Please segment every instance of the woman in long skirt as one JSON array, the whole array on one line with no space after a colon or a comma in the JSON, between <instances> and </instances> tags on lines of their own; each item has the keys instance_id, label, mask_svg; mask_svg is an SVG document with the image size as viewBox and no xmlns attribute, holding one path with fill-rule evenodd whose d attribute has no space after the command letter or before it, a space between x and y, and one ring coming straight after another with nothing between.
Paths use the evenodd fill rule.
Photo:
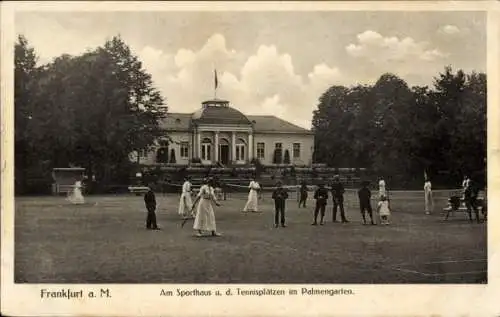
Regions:
<instances>
[{"instance_id":1,"label":"woman in long skirt","mask_svg":"<svg viewBox=\"0 0 500 317\"><path fill-rule=\"evenodd\" d=\"M260 190L260 186L257 181L256 183L255 178L250 182L249 186L249 190L250 189L247 202L244 207L243 212L247 212L249 211L254 212L258 212L258 190Z\"/></svg>"},{"instance_id":2,"label":"woman in long skirt","mask_svg":"<svg viewBox=\"0 0 500 317\"><path fill-rule=\"evenodd\" d=\"M193 229L197 231L197 236L202 237L204 232L211 232L211 236L220 236L220 234L216 232L216 226L214 210L212 204L212 202L219 206L219 204L215 196L214 189L212 186L212 182L210 179L206 179L201 187L197 197L194 203L195 204L199 201L193 227Z\"/></svg>"},{"instance_id":3,"label":"woman in long skirt","mask_svg":"<svg viewBox=\"0 0 500 317\"><path fill-rule=\"evenodd\" d=\"M385 180L381 177L380 177L378 185L379 185L379 198L381 198L383 196L387 197L386 185Z\"/></svg>"},{"instance_id":4,"label":"woman in long skirt","mask_svg":"<svg viewBox=\"0 0 500 317\"><path fill-rule=\"evenodd\" d=\"M178 214L182 216L183 217L189 217L188 213L192 210L193 204L191 196L191 187L190 178L186 176L185 182L184 182L182 187L182 191L179 204ZM194 217L193 213L191 213L190 217Z\"/></svg>"},{"instance_id":5,"label":"woman in long skirt","mask_svg":"<svg viewBox=\"0 0 500 317\"><path fill-rule=\"evenodd\" d=\"M71 192L69 192L69 194L67 198L67 200L73 204L84 204L85 201L83 196L82 193L82 184L81 180L77 180L73 186L73 188Z\"/></svg>"},{"instance_id":6,"label":"woman in long skirt","mask_svg":"<svg viewBox=\"0 0 500 317\"><path fill-rule=\"evenodd\" d=\"M432 188L431 183L429 179L426 179L424 186L425 204L425 212L428 216L433 210L433 203Z\"/></svg>"}]
</instances>

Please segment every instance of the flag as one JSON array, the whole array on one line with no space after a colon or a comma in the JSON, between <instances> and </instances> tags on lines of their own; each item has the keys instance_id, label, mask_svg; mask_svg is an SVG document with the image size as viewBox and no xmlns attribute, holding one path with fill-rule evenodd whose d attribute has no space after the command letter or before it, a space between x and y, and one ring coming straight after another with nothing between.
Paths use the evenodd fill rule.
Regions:
<instances>
[{"instance_id":1,"label":"flag","mask_svg":"<svg viewBox=\"0 0 500 317\"><path fill-rule=\"evenodd\" d=\"M214 76L215 80L215 89L219 88L218 87L218 81L217 72L218 71L214 70L214 74L215 78Z\"/></svg>"},{"instance_id":2,"label":"flag","mask_svg":"<svg viewBox=\"0 0 500 317\"><path fill-rule=\"evenodd\" d=\"M428 178L427 173L424 169L424 179L427 180Z\"/></svg>"}]
</instances>

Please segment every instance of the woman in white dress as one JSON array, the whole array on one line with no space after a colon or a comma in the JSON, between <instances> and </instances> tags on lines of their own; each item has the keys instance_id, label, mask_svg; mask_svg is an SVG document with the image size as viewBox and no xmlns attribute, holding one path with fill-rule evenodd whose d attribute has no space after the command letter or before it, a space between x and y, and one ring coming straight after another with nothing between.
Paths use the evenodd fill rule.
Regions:
<instances>
[{"instance_id":1,"label":"woman in white dress","mask_svg":"<svg viewBox=\"0 0 500 317\"><path fill-rule=\"evenodd\" d=\"M378 184L379 186L379 198L381 198L383 196L387 197L386 186L385 180L381 177Z\"/></svg>"},{"instance_id":2,"label":"woman in white dress","mask_svg":"<svg viewBox=\"0 0 500 317\"><path fill-rule=\"evenodd\" d=\"M81 180L77 180L73 186L73 189L68 194L67 200L73 204L84 204L85 201L83 196L82 193L82 184Z\"/></svg>"},{"instance_id":3,"label":"woman in white dress","mask_svg":"<svg viewBox=\"0 0 500 317\"><path fill-rule=\"evenodd\" d=\"M258 191L260 190L260 186L258 182L254 178L250 183L248 187L250 189L247 202L244 207L243 212L247 212L249 211L254 212L258 212Z\"/></svg>"},{"instance_id":4,"label":"woman in white dress","mask_svg":"<svg viewBox=\"0 0 500 317\"><path fill-rule=\"evenodd\" d=\"M216 199L212 182L210 179L206 179L200 189L197 197L194 203L195 204L199 201L193 227L194 230L198 231L196 235L199 237L203 236L203 232L211 232L211 236L220 236L220 234L216 232L216 227L215 216L212 204L212 202L219 206L220 206Z\"/></svg>"},{"instance_id":5,"label":"woman in white dress","mask_svg":"<svg viewBox=\"0 0 500 317\"><path fill-rule=\"evenodd\" d=\"M428 216L433 210L434 205L433 201L432 188L431 181L428 179L427 178L424 184L425 206L425 212Z\"/></svg>"},{"instance_id":6,"label":"woman in white dress","mask_svg":"<svg viewBox=\"0 0 500 317\"><path fill-rule=\"evenodd\" d=\"M193 204L191 196L192 191L191 186L192 188L192 184L190 182L190 177L186 177L185 182L183 183L181 196L180 197L179 207L178 210L178 214L182 216L183 217L188 217L188 213L192 210ZM191 217L194 217L194 215L191 211Z\"/></svg>"}]
</instances>

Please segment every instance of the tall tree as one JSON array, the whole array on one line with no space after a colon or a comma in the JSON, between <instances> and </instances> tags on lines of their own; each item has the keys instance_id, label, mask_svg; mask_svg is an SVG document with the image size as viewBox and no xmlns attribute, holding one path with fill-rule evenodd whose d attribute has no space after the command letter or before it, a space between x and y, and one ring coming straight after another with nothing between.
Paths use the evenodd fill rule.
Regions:
<instances>
[{"instance_id":1,"label":"tall tree","mask_svg":"<svg viewBox=\"0 0 500 317\"><path fill-rule=\"evenodd\" d=\"M27 187L26 181L35 168L41 169L40 165L41 161L40 156L35 161L35 154L37 151L37 144L34 139L38 132L34 129L39 118L35 113L34 100L38 70L36 66L38 60L34 48L30 46L27 40L23 35L19 35L15 44L14 57L14 107L15 129L15 176L16 192L20 192Z\"/></svg>"},{"instance_id":2,"label":"tall tree","mask_svg":"<svg viewBox=\"0 0 500 317\"><path fill-rule=\"evenodd\" d=\"M405 81L390 73L383 74L373 86L358 86L347 88L339 86L332 86L320 96L318 107L313 113L313 129L315 133L315 161L327 163L331 166L367 167L378 175L382 174L403 187L409 187L411 183L421 185L424 169L431 177L446 171L446 179L442 178L437 181L451 185L456 184L463 173L484 173L486 152L486 75L476 73L466 74L460 70L456 72L447 66L436 78L433 87L415 87L409 88Z\"/></svg>"},{"instance_id":3,"label":"tall tree","mask_svg":"<svg viewBox=\"0 0 500 317\"><path fill-rule=\"evenodd\" d=\"M98 179L106 181L119 178L123 179L128 177L129 154L137 149L145 149L153 145L156 139L162 132L157 121L165 116L166 110L162 96L153 86L151 76L142 68L142 64L125 43L117 36L102 46L78 56L63 55L55 59L50 63L41 67L34 85L34 95L31 107L35 113L36 133L30 136L30 141L47 150L40 154L48 159L51 167L78 165L86 167L90 175L97 174ZM23 98L29 95L23 92Z\"/></svg>"}]
</instances>

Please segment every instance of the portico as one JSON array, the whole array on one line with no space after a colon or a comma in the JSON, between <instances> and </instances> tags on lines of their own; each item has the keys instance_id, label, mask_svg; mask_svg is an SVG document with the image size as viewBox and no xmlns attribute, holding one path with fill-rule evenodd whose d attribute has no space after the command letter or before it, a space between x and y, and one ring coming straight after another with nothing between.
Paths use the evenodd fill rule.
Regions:
<instances>
[{"instance_id":1,"label":"portico","mask_svg":"<svg viewBox=\"0 0 500 317\"><path fill-rule=\"evenodd\" d=\"M192 150L192 157L200 158L203 164L218 162L224 165L233 164L244 164L253 158L253 134L252 127L226 126L224 127L212 125L200 125L195 128L193 145Z\"/></svg>"},{"instance_id":2,"label":"portico","mask_svg":"<svg viewBox=\"0 0 500 317\"><path fill-rule=\"evenodd\" d=\"M157 147L148 153L144 152L139 153L139 159L131 157L131 160L143 162L143 164L175 164L188 165L194 162L200 162L204 165L221 164L225 166L244 165L249 163L254 159L258 159L263 165L272 165L289 164L302 166L311 164L314 141L314 134L309 130L300 127L274 116L247 116L238 110L229 106L229 102L225 100L215 99L202 102L202 107L194 113L168 113L166 118L161 122L161 126L169 138L168 144L159 143ZM157 155L161 153L166 155Z\"/></svg>"}]
</instances>

